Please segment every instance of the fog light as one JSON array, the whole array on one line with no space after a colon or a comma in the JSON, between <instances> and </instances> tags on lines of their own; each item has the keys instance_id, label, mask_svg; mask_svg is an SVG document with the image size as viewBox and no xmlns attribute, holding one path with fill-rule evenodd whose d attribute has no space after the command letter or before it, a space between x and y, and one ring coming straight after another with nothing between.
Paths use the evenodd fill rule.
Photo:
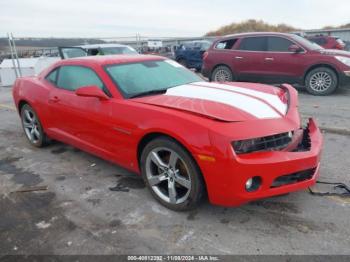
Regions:
<instances>
[{"instance_id":1,"label":"fog light","mask_svg":"<svg viewBox=\"0 0 350 262\"><path fill-rule=\"evenodd\" d=\"M247 180L246 185L245 185L247 190L249 190L251 187L253 183L253 179L251 178Z\"/></svg>"},{"instance_id":2,"label":"fog light","mask_svg":"<svg viewBox=\"0 0 350 262\"><path fill-rule=\"evenodd\" d=\"M249 178L246 182L245 186L247 191L250 192L252 192L258 190L261 184L261 177L256 176L252 178Z\"/></svg>"}]
</instances>

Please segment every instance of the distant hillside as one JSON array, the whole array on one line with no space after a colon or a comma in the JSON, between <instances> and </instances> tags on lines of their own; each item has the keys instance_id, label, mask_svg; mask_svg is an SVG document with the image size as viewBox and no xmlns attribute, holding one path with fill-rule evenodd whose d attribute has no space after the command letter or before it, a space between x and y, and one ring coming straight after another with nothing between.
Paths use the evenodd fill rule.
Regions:
<instances>
[{"instance_id":1,"label":"distant hillside","mask_svg":"<svg viewBox=\"0 0 350 262\"><path fill-rule=\"evenodd\" d=\"M105 43L105 41L96 39L74 38L18 38L20 39L16 39L16 44L17 46L36 47L48 47L67 46L71 46L87 44L96 44ZM8 46L8 39L6 38L0 38L0 47L3 46Z\"/></svg>"},{"instance_id":2,"label":"distant hillside","mask_svg":"<svg viewBox=\"0 0 350 262\"><path fill-rule=\"evenodd\" d=\"M205 36L219 36L238 33L249 32L283 32L302 31L304 30L285 24L272 25L260 20L251 19L238 23L234 23L221 27L217 30L208 32ZM326 26L321 29L335 29L350 28L350 23L338 26Z\"/></svg>"},{"instance_id":3,"label":"distant hillside","mask_svg":"<svg viewBox=\"0 0 350 262\"><path fill-rule=\"evenodd\" d=\"M350 23L348 23L343 25L337 26L326 26L321 29L337 29L350 28Z\"/></svg>"},{"instance_id":4,"label":"distant hillside","mask_svg":"<svg viewBox=\"0 0 350 262\"><path fill-rule=\"evenodd\" d=\"M271 25L261 20L257 20L252 19L238 23L233 23L219 28L219 29L207 33L206 36L218 36L237 33L248 32L267 32L271 31L276 32L285 32L296 31L301 30L285 24Z\"/></svg>"}]
</instances>

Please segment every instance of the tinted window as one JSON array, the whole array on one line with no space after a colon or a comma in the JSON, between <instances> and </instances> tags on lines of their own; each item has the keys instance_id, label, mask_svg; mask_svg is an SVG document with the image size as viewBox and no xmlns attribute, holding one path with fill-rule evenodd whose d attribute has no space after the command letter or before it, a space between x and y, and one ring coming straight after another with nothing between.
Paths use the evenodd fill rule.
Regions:
<instances>
[{"instance_id":1,"label":"tinted window","mask_svg":"<svg viewBox=\"0 0 350 262\"><path fill-rule=\"evenodd\" d=\"M179 64L171 60L166 60L164 61L149 61L133 63L111 65L105 68L106 70L111 77L116 83L126 97L130 97L140 93L151 91L164 90L169 88L194 82L202 81L202 79L192 72L188 70Z\"/></svg>"},{"instance_id":2,"label":"tinted window","mask_svg":"<svg viewBox=\"0 0 350 262\"><path fill-rule=\"evenodd\" d=\"M255 51L266 51L267 47L267 37L248 37L242 39L240 45L238 49L240 50Z\"/></svg>"},{"instance_id":3,"label":"tinted window","mask_svg":"<svg viewBox=\"0 0 350 262\"><path fill-rule=\"evenodd\" d=\"M268 37L268 51L281 52L289 52L289 47L294 44L294 43L287 39L280 37Z\"/></svg>"},{"instance_id":4,"label":"tinted window","mask_svg":"<svg viewBox=\"0 0 350 262\"><path fill-rule=\"evenodd\" d=\"M56 84L57 76L58 69L56 69L54 70L47 75L46 78L48 81L54 84Z\"/></svg>"},{"instance_id":5,"label":"tinted window","mask_svg":"<svg viewBox=\"0 0 350 262\"><path fill-rule=\"evenodd\" d=\"M232 48L236 42L238 40L236 39L228 39L230 40L219 41L221 42L217 43L216 48L219 49L232 49Z\"/></svg>"},{"instance_id":6,"label":"tinted window","mask_svg":"<svg viewBox=\"0 0 350 262\"><path fill-rule=\"evenodd\" d=\"M94 49L89 49L88 48L87 53L92 56L101 55L99 49L98 48L92 48Z\"/></svg>"},{"instance_id":7,"label":"tinted window","mask_svg":"<svg viewBox=\"0 0 350 262\"><path fill-rule=\"evenodd\" d=\"M74 91L79 88L85 86L89 86L93 85L97 86L102 89L104 89L103 83L101 81L93 70L85 67L77 66L62 66L59 71L58 79L57 82L57 86L64 89Z\"/></svg>"}]
</instances>

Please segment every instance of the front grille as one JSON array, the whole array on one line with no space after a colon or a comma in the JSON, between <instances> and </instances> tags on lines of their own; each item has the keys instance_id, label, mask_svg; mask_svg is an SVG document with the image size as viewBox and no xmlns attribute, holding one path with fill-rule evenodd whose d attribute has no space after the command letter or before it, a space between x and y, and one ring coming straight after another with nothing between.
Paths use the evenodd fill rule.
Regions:
<instances>
[{"instance_id":1,"label":"front grille","mask_svg":"<svg viewBox=\"0 0 350 262\"><path fill-rule=\"evenodd\" d=\"M282 186L297 183L299 182L308 180L312 178L314 174L316 169L315 168L311 168L313 169L310 169L302 171L287 175L279 176L281 177L276 178L271 186L271 188L281 187Z\"/></svg>"},{"instance_id":2,"label":"front grille","mask_svg":"<svg viewBox=\"0 0 350 262\"><path fill-rule=\"evenodd\" d=\"M282 133L280 134L263 137L260 139L259 143L256 144L257 151L276 151L280 150L284 148L291 142L292 138L292 133L286 132L288 133Z\"/></svg>"},{"instance_id":3,"label":"front grille","mask_svg":"<svg viewBox=\"0 0 350 262\"><path fill-rule=\"evenodd\" d=\"M310 135L309 122L305 128L292 131L264 137L251 139L243 140L232 142L233 147L237 155L238 154L242 154L263 151L280 151L282 150L290 152L303 152L311 150L311 140Z\"/></svg>"},{"instance_id":4,"label":"front grille","mask_svg":"<svg viewBox=\"0 0 350 262\"><path fill-rule=\"evenodd\" d=\"M291 132L285 132L287 133L282 133L274 135L263 137L253 139L243 140L237 141L233 143L234 149L237 154L241 154L262 151L276 151L281 150L286 147L287 147L290 142L292 141L292 137L293 133Z\"/></svg>"}]
</instances>

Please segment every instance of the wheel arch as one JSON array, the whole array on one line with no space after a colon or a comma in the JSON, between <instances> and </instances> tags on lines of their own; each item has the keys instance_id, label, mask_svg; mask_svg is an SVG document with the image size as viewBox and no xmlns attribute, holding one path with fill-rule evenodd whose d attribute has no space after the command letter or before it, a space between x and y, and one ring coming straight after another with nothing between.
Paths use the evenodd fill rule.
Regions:
<instances>
[{"instance_id":1,"label":"wheel arch","mask_svg":"<svg viewBox=\"0 0 350 262\"><path fill-rule=\"evenodd\" d=\"M325 67L333 71L336 75L338 80L339 80L339 75L338 71L335 66L325 63L321 63L319 64L315 64L309 67L305 72L303 78L303 82L305 85L305 81L308 74L313 70L320 67Z\"/></svg>"},{"instance_id":2,"label":"wheel arch","mask_svg":"<svg viewBox=\"0 0 350 262\"><path fill-rule=\"evenodd\" d=\"M138 164L140 164L141 155L143 150L149 142L160 137L165 137L170 139L174 141L186 150L191 157L192 157L194 161L197 162L194 157L192 152L188 149L188 147L185 142L165 132L158 131L154 131L146 134L139 140L137 147L137 156ZM198 165L196 162L197 165L198 167Z\"/></svg>"},{"instance_id":3,"label":"wheel arch","mask_svg":"<svg viewBox=\"0 0 350 262\"><path fill-rule=\"evenodd\" d=\"M21 99L20 101L19 99L18 106L18 113L21 114L21 111L24 105L27 104L31 106L31 105L27 100L23 99Z\"/></svg>"},{"instance_id":4,"label":"wheel arch","mask_svg":"<svg viewBox=\"0 0 350 262\"><path fill-rule=\"evenodd\" d=\"M146 134L145 134L140 140L137 146L137 158L139 169L140 171L141 169L140 165L141 155L143 150L146 146L147 144L153 140L161 137L165 137L170 139L177 143L180 146L187 152L194 162L202 179L203 179L205 190L207 193L207 189L206 180L198 163L192 152L187 147L185 142L178 139L173 136L168 134L164 132L151 132Z\"/></svg>"},{"instance_id":5,"label":"wheel arch","mask_svg":"<svg viewBox=\"0 0 350 262\"><path fill-rule=\"evenodd\" d=\"M224 63L218 63L220 64L216 64L212 69L209 76L210 81L212 79L212 75L213 73L216 69L217 68L220 66L224 66L226 67L231 71L232 75L236 75L235 74L232 68L230 68L232 67Z\"/></svg>"}]
</instances>

